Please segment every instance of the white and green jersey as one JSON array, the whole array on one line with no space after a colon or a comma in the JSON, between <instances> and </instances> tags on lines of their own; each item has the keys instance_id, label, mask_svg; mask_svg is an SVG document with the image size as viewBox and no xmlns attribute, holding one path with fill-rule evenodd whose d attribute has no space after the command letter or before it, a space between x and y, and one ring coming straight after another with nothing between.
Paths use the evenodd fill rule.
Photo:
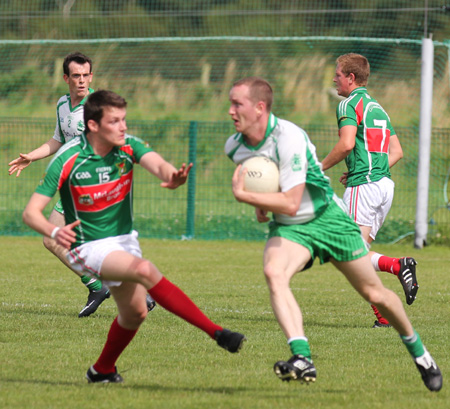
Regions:
<instances>
[{"instance_id":1,"label":"white and green jersey","mask_svg":"<svg viewBox=\"0 0 450 409\"><path fill-rule=\"evenodd\" d=\"M348 169L347 182L347 187L354 187L363 184L377 181L385 177L391 178L388 155L390 137L395 134L388 115L375 99L370 97L365 87L359 87L352 91L348 97L339 103L336 112L337 120L339 129L345 126L350 125L357 127L355 146L345 160Z\"/></svg>"},{"instance_id":2,"label":"white and green jersey","mask_svg":"<svg viewBox=\"0 0 450 409\"><path fill-rule=\"evenodd\" d=\"M93 89L89 88L89 93L76 107L72 107L70 98L70 94L66 94L59 99L57 104L56 113L57 118L55 132L53 138L60 143L64 144L73 138L80 135L85 130L84 119L84 105L89 94L93 92Z\"/></svg>"},{"instance_id":3,"label":"white and green jersey","mask_svg":"<svg viewBox=\"0 0 450 409\"><path fill-rule=\"evenodd\" d=\"M316 155L316 150L305 131L291 122L277 118L271 112L265 136L258 146L251 146L246 143L242 133L237 133L229 137L225 145L225 153L237 164L241 164L247 159L254 156L264 156L273 160L278 166L280 173L280 187L282 192L287 191L300 184L306 184L299 209L294 217L281 214L274 214L275 220L279 223L288 225L305 223L313 219L325 209L333 199L337 199L331 187L328 177L323 173L321 165Z\"/></svg>"},{"instance_id":4,"label":"white and green jersey","mask_svg":"<svg viewBox=\"0 0 450 409\"><path fill-rule=\"evenodd\" d=\"M87 242L114 236L129 234L132 230L133 217L132 212L132 188L134 163L139 163L143 155L152 151L143 141L130 135L126 135L124 146L114 148L104 157L95 154L84 133L80 137L76 137L59 149L49 164L36 192L52 198L59 189L67 225L81 219L81 224L74 228L76 235L76 243L72 244L72 248Z\"/></svg>"}]
</instances>

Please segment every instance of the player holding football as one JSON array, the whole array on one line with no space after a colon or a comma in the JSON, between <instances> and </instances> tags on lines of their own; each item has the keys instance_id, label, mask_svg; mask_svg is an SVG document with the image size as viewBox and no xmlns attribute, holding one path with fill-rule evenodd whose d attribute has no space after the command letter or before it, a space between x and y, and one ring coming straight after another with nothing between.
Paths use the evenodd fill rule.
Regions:
<instances>
[{"instance_id":1,"label":"player holding football","mask_svg":"<svg viewBox=\"0 0 450 409\"><path fill-rule=\"evenodd\" d=\"M346 187L343 199L351 217L358 225L364 238L369 245L373 242L391 207L394 194L394 183L391 179L390 168L396 164L403 156L402 148L387 114L377 101L368 94L366 87L370 73L370 64L364 56L352 53L338 57L334 80L338 95L347 98L340 102L336 112L339 131L339 141L322 162L322 169L326 170L345 159L348 171L339 179ZM388 272L397 276L402 284L408 306L414 302L419 287L416 278L416 261L413 257L393 258L371 251L370 256L375 270ZM376 307L371 305L377 318L373 327L390 327L389 322L380 313Z\"/></svg>"},{"instance_id":2,"label":"player holding football","mask_svg":"<svg viewBox=\"0 0 450 409\"><path fill-rule=\"evenodd\" d=\"M84 108L87 96L94 91L89 86L93 80L92 63L90 58L78 51L67 55L64 59L63 64L64 81L68 84L69 92L58 100L56 111L56 127L53 137L36 149L26 154L22 154L16 159L10 162L9 174L11 175L17 172L17 176L34 161L42 159L52 155L63 145L82 133L85 128L83 116ZM72 269L66 258L67 250L57 244L55 240L49 237L44 237L44 246L61 260L64 264L78 275L83 283L89 290L88 300L84 308L79 313L79 317L86 317L94 313L105 299L110 297L109 289L102 285L101 281ZM50 222L60 227L65 225L64 213L60 202L57 202L49 217ZM155 303L149 295L147 301L149 311L155 307Z\"/></svg>"},{"instance_id":3,"label":"player holding football","mask_svg":"<svg viewBox=\"0 0 450 409\"><path fill-rule=\"evenodd\" d=\"M291 122L275 117L271 110L273 95L270 84L260 77L248 77L236 82L231 89L229 114L237 132L228 139L225 146L225 153L238 165L232 177L232 191L237 200L255 207L258 222L269 222L268 212L273 212L274 219L269 226L269 236L263 255L264 273L269 289L272 308L280 326L286 337L293 356L287 361L277 361L274 366L275 373L282 381L297 380L304 382L313 382L316 378L316 369L312 360L309 342L305 335L301 310L290 288L290 281L295 274L311 266L317 256L321 263L330 262L341 271L350 283L363 298L376 306L398 332L415 363L427 388L437 392L442 386L441 372L409 321L399 297L383 285L371 263L366 246L358 226L348 216L341 201L336 197L316 155L316 151L306 132ZM242 162L255 155L265 156L277 162L280 172L280 193L252 193L244 190L245 169L241 172Z\"/></svg>"},{"instance_id":4,"label":"player holding football","mask_svg":"<svg viewBox=\"0 0 450 409\"><path fill-rule=\"evenodd\" d=\"M209 320L181 290L164 277L155 265L142 257L137 234L132 225L132 195L133 167L136 162L162 181L161 187L175 189L185 183L192 165L182 165L178 170L137 138L126 134L126 101L114 92L101 90L92 93L85 102L84 115L86 133L68 143L57 153L48 166L43 179L24 210L23 216L24 222L39 233L56 240L59 245L69 250L68 259L72 268L102 280L108 285L117 305L119 313L111 326L103 351L95 364L90 367L86 375L89 382L123 382L115 366L117 359L135 335L147 315L146 294L149 293L158 304L204 331L222 347L231 352L238 352L245 338L242 334L227 330ZM61 228L44 218L43 211L57 190L59 190L67 224ZM82 179L76 176L83 173Z\"/></svg>"}]
</instances>

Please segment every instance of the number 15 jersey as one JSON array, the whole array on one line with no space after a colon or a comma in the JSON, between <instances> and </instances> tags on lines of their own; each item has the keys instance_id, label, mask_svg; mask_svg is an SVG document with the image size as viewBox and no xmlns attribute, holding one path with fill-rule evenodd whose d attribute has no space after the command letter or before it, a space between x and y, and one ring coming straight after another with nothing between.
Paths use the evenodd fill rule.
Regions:
<instances>
[{"instance_id":1,"label":"number 15 jersey","mask_svg":"<svg viewBox=\"0 0 450 409\"><path fill-rule=\"evenodd\" d=\"M145 154L153 151L143 141L130 135L125 135L125 146L115 147L104 157L95 154L84 133L79 137L75 138L61 147L49 164L44 176L36 190L40 194L51 197L59 190L66 220L66 225L81 219L81 224L75 227L76 241L72 246L73 248L90 241L127 234L132 231L133 217L132 211L133 205L132 193L133 173L134 164L139 162Z\"/></svg>"},{"instance_id":2,"label":"number 15 jersey","mask_svg":"<svg viewBox=\"0 0 450 409\"><path fill-rule=\"evenodd\" d=\"M366 87L359 87L352 91L349 96L338 105L336 112L337 120L339 129L345 126L349 125L357 127L355 146L345 160L348 169L347 186L352 187L367 183L378 181L384 177L391 177L388 157L390 137L395 134L388 115L378 102L368 95Z\"/></svg>"}]
</instances>

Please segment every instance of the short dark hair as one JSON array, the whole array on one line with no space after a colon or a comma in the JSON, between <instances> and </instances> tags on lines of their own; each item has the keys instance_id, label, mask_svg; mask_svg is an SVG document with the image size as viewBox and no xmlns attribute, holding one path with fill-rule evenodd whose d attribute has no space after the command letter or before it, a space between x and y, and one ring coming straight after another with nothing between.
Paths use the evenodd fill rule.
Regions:
<instances>
[{"instance_id":1,"label":"short dark hair","mask_svg":"<svg viewBox=\"0 0 450 409\"><path fill-rule=\"evenodd\" d=\"M266 105L267 111L270 113L273 102L273 91L271 86L268 81L260 77L254 76L249 76L251 77L246 77L239 80L234 83L232 87L243 85L247 85L249 88L249 95L252 102L257 103L262 100Z\"/></svg>"},{"instance_id":2,"label":"short dark hair","mask_svg":"<svg viewBox=\"0 0 450 409\"><path fill-rule=\"evenodd\" d=\"M80 52L69 53L64 59L63 64L63 73L68 76L70 75L69 65L71 62L75 62L78 64L82 65L86 63L89 63L90 69L89 71L91 74L92 70L92 60L88 57Z\"/></svg>"},{"instance_id":3,"label":"short dark hair","mask_svg":"<svg viewBox=\"0 0 450 409\"><path fill-rule=\"evenodd\" d=\"M127 104L126 100L122 97L115 93L111 91L105 90L99 90L90 94L84 106L84 122L88 133L89 132L88 121L93 119L96 123L100 123L104 112L104 108L109 107L126 108Z\"/></svg>"},{"instance_id":4,"label":"short dark hair","mask_svg":"<svg viewBox=\"0 0 450 409\"><path fill-rule=\"evenodd\" d=\"M370 65L368 59L364 56L359 54L353 53L350 53L339 56L336 60L336 64L340 66L341 70L345 76L349 76L352 72L354 75L356 84L362 86L366 86L370 75Z\"/></svg>"}]
</instances>

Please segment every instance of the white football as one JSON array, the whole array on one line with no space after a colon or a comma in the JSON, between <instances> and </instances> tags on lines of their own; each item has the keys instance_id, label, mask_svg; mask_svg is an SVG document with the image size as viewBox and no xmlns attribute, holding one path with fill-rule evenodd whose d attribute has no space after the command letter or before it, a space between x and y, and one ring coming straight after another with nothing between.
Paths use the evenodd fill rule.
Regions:
<instances>
[{"instance_id":1,"label":"white football","mask_svg":"<svg viewBox=\"0 0 450 409\"><path fill-rule=\"evenodd\" d=\"M251 192L270 193L279 192L279 171L275 162L268 158L263 156L255 156L246 160L242 165L242 170L247 169L244 180L244 186L245 190Z\"/></svg>"}]
</instances>

